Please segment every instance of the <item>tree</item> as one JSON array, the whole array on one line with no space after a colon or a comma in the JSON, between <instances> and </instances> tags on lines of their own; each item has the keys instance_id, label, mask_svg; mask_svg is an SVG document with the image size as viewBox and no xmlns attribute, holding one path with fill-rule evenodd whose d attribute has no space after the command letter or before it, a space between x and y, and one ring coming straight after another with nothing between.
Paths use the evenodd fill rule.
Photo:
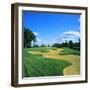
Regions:
<instances>
[{"instance_id":1,"label":"tree","mask_svg":"<svg viewBox=\"0 0 90 90\"><path fill-rule=\"evenodd\" d=\"M45 47L44 43L43 45L42 43L41 47Z\"/></svg>"},{"instance_id":2,"label":"tree","mask_svg":"<svg viewBox=\"0 0 90 90\"><path fill-rule=\"evenodd\" d=\"M68 43L69 42L65 41L64 46L67 47L68 47Z\"/></svg>"},{"instance_id":3,"label":"tree","mask_svg":"<svg viewBox=\"0 0 90 90\"><path fill-rule=\"evenodd\" d=\"M51 46L54 47L61 48L61 45L59 43L55 43Z\"/></svg>"},{"instance_id":4,"label":"tree","mask_svg":"<svg viewBox=\"0 0 90 90\"><path fill-rule=\"evenodd\" d=\"M80 48L80 38L78 44L79 46Z\"/></svg>"},{"instance_id":5,"label":"tree","mask_svg":"<svg viewBox=\"0 0 90 90\"><path fill-rule=\"evenodd\" d=\"M69 48L73 48L73 41L71 39L69 42Z\"/></svg>"},{"instance_id":6,"label":"tree","mask_svg":"<svg viewBox=\"0 0 90 90\"><path fill-rule=\"evenodd\" d=\"M47 46L50 47L49 43Z\"/></svg>"},{"instance_id":7,"label":"tree","mask_svg":"<svg viewBox=\"0 0 90 90\"><path fill-rule=\"evenodd\" d=\"M31 47L31 43L32 41L36 41L36 37L33 32L29 29L24 28L24 47Z\"/></svg>"},{"instance_id":8,"label":"tree","mask_svg":"<svg viewBox=\"0 0 90 90\"><path fill-rule=\"evenodd\" d=\"M80 52L80 38L78 44L79 49L78 49Z\"/></svg>"}]
</instances>

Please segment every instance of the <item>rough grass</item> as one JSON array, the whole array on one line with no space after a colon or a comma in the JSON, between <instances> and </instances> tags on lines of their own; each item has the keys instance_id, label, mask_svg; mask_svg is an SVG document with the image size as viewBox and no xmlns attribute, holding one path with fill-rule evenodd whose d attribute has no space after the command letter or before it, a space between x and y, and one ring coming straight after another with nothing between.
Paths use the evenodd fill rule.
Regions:
<instances>
[{"instance_id":1,"label":"rough grass","mask_svg":"<svg viewBox=\"0 0 90 90\"><path fill-rule=\"evenodd\" d=\"M41 55L33 55L28 53L28 51L32 50L30 49L24 49L24 76L27 77L32 77L47 76L61 76L59 75L63 76L63 70L67 67L71 65L71 63L67 61L63 60L52 59L50 58L46 58ZM42 51L40 48L37 50ZM52 48L48 48L49 50ZM45 47L44 49L46 50ZM33 49L36 50L38 49Z\"/></svg>"},{"instance_id":2,"label":"rough grass","mask_svg":"<svg viewBox=\"0 0 90 90\"><path fill-rule=\"evenodd\" d=\"M63 50L58 54L61 55L76 55L80 56L80 51L71 49L69 48L63 48Z\"/></svg>"}]
</instances>

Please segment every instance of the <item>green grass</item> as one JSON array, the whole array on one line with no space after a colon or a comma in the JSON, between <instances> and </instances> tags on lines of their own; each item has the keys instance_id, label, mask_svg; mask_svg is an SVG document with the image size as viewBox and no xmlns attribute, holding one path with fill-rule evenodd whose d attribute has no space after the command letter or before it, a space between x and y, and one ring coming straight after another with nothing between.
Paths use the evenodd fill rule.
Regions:
<instances>
[{"instance_id":1,"label":"green grass","mask_svg":"<svg viewBox=\"0 0 90 90\"><path fill-rule=\"evenodd\" d=\"M39 51L43 53L46 52L50 51L48 50L57 49L54 47L35 47L33 48L26 48L27 50L32 51Z\"/></svg>"},{"instance_id":2,"label":"green grass","mask_svg":"<svg viewBox=\"0 0 90 90\"><path fill-rule=\"evenodd\" d=\"M41 55L33 55L28 53L28 51L32 50L36 50L43 51L41 49L43 48L30 48L32 49L26 48L28 49L24 49L24 76L27 77L32 77L47 76L60 76L61 75L62 77L64 68L66 68L66 67L71 65L71 63L67 61L63 60L59 60L53 59L45 58ZM44 48L44 50L49 50L53 48L46 48L48 49Z\"/></svg>"},{"instance_id":3,"label":"green grass","mask_svg":"<svg viewBox=\"0 0 90 90\"><path fill-rule=\"evenodd\" d=\"M52 50L56 50L58 49L53 47Z\"/></svg>"},{"instance_id":4,"label":"green grass","mask_svg":"<svg viewBox=\"0 0 90 90\"><path fill-rule=\"evenodd\" d=\"M59 55L76 55L80 56L80 51L71 49L69 48L63 48L63 51L60 52Z\"/></svg>"},{"instance_id":5,"label":"green grass","mask_svg":"<svg viewBox=\"0 0 90 90\"><path fill-rule=\"evenodd\" d=\"M47 52L52 48L46 47L40 47L36 48L31 48L28 50L35 51L46 52Z\"/></svg>"}]
</instances>

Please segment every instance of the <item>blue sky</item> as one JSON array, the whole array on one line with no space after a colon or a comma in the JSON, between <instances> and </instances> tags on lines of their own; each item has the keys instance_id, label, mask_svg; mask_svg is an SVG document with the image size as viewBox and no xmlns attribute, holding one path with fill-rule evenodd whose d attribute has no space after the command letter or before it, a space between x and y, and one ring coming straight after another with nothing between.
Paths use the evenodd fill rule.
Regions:
<instances>
[{"instance_id":1,"label":"blue sky","mask_svg":"<svg viewBox=\"0 0 90 90\"><path fill-rule=\"evenodd\" d=\"M23 24L25 28L31 29L36 36L37 37L37 41L36 43L40 45L41 44L50 44L52 45L54 43L61 43L65 41L74 40L72 41L77 42L80 37L80 15L78 14L70 14L54 13L38 12L27 11L23 11L23 22L24 20Z\"/></svg>"}]
</instances>

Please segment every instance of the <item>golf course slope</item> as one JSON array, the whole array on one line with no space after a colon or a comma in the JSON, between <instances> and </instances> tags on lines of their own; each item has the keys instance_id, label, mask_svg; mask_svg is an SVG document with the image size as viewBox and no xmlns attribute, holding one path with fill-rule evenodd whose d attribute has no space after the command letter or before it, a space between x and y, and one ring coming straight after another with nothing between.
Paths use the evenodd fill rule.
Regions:
<instances>
[{"instance_id":1,"label":"golf course slope","mask_svg":"<svg viewBox=\"0 0 90 90\"><path fill-rule=\"evenodd\" d=\"M67 48L62 48L46 47L42 47L38 48L28 48L24 49L24 65L25 69L24 76L28 77L31 76L51 76L49 75L54 76L59 76L59 74L63 76L64 74L64 76L69 75L79 75L80 73L80 52L78 51Z\"/></svg>"}]
</instances>

